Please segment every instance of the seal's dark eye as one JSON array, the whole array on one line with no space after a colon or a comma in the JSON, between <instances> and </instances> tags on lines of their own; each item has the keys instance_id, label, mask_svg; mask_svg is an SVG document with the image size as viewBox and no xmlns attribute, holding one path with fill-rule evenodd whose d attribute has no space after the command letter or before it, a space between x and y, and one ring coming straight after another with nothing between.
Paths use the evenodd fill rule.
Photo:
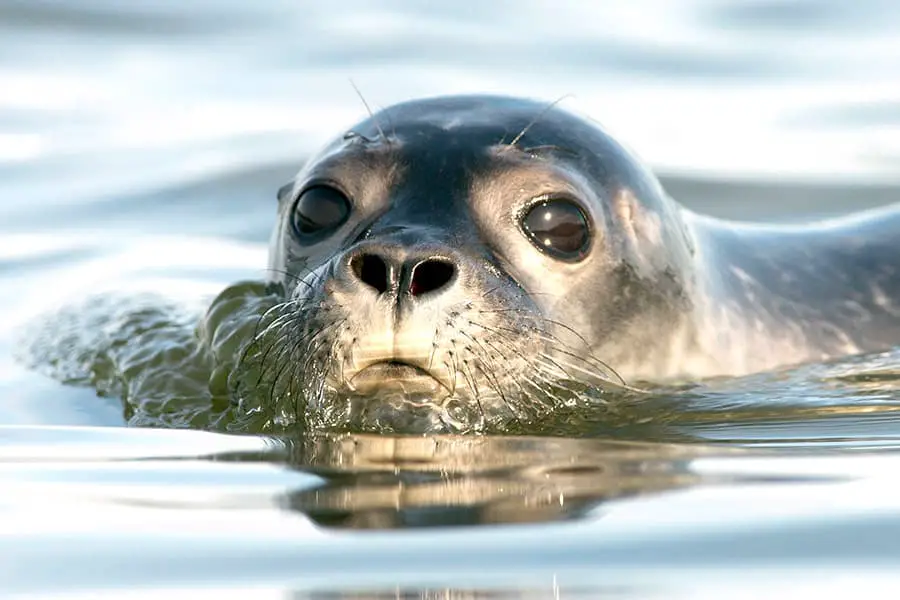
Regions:
<instances>
[{"instance_id":1,"label":"seal's dark eye","mask_svg":"<svg viewBox=\"0 0 900 600\"><path fill-rule=\"evenodd\" d=\"M531 207L522 219L521 226L530 239L539 249L556 258L566 260L578 260L583 258L589 242L589 231L588 220L582 209L572 201L561 199L548 199Z\"/></svg>"},{"instance_id":2,"label":"seal's dark eye","mask_svg":"<svg viewBox=\"0 0 900 600\"><path fill-rule=\"evenodd\" d=\"M340 192L334 188L322 185L318 185L309 188L300 194L294 205L293 216L293 225L296 233L301 236L306 236L337 228L347 219L350 211L350 204L347 198Z\"/></svg>"}]
</instances>

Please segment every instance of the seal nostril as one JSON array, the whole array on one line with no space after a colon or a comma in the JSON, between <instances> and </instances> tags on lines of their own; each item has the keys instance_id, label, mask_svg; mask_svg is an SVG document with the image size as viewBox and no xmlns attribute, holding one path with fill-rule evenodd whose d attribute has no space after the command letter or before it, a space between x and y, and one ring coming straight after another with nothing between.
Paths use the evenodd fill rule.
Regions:
<instances>
[{"instance_id":1,"label":"seal nostril","mask_svg":"<svg viewBox=\"0 0 900 600\"><path fill-rule=\"evenodd\" d=\"M439 259L428 259L416 265L413 270L409 286L409 293L414 296L425 294L442 288L452 281L456 274L456 270L453 264L447 261Z\"/></svg>"},{"instance_id":2,"label":"seal nostril","mask_svg":"<svg viewBox=\"0 0 900 600\"><path fill-rule=\"evenodd\" d=\"M351 259L350 266L353 272L359 280L381 293L385 293L389 287L389 276L388 267L385 261L379 256L372 254L363 254L355 256Z\"/></svg>"}]
</instances>

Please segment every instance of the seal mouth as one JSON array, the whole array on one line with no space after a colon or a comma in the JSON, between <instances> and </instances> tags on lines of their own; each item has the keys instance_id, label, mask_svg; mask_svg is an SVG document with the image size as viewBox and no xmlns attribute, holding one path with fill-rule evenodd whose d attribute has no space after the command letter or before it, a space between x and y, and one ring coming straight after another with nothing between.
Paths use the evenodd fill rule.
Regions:
<instances>
[{"instance_id":1,"label":"seal mouth","mask_svg":"<svg viewBox=\"0 0 900 600\"><path fill-rule=\"evenodd\" d=\"M366 366L351 377L348 382L354 392L366 394L377 392L397 391L407 394L442 396L452 393L450 387L431 372L423 367L400 360L390 359L375 362Z\"/></svg>"}]
</instances>

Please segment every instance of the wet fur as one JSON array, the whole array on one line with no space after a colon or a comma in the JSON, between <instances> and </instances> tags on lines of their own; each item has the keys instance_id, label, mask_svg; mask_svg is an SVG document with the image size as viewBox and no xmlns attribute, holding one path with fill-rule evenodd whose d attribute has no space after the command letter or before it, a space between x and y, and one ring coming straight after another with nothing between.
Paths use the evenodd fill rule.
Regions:
<instances>
[{"instance_id":1,"label":"wet fur","mask_svg":"<svg viewBox=\"0 0 900 600\"><path fill-rule=\"evenodd\" d=\"M284 194L270 252L271 284L281 287L285 300L265 318L244 359L273 397L284 394L296 400L296 412L317 423L382 421L370 412L386 408L385 423L407 414L412 429L478 430L496 423L533 420L587 390L603 386L628 389L621 376L652 381L740 374L900 344L900 313L895 306L900 287L896 258L900 253L900 211L835 227L773 229L769 231L694 215L669 198L651 172L599 127L545 104L501 97L451 97L409 102L373 115L312 159ZM341 282L341 266L348 253L368 243L396 249L432 248L451 257L466 276L454 300L435 308L432 361L452 373L452 391L443 397L425 398L389 394L375 402L340 389L344 371L353 364L357 341L375 315L374 300L361 298ZM575 266L543 257L522 235L517 221L530 197L561 191L578 198L593 220L594 237L588 258ZM330 239L304 246L291 239L288 227L291 200L307 183L323 176L341 181L359 201L354 218ZM846 301L856 302L873 319L869 325L855 323L834 311ZM815 275L820 270L850 277L830 284ZM875 285L862 295L850 289L850 281ZM421 308L411 305L410 319L422 326ZM378 119L390 124L387 135Z\"/></svg>"},{"instance_id":2,"label":"wet fur","mask_svg":"<svg viewBox=\"0 0 900 600\"><path fill-rule=\"evenodd\" d=\"M627 387L614 371L590 353L585 340L564 325L541 316L518 286L496 282L492 288L483 283L477 297L451 305L433 331L433 362L445 364L459 383L450 395L411 399L385 393L378 399L337 389L356 349L359 332L365 327L354 305L324 291L334 264L330 263L296 281L292 298L273 307L260 318L256 334L245 350L233 383L239 398L247 390L265 389L268 398L294 398L293 412L310 428L336 426L384 430L412 428L418 430L481 431L516 422L526 424L561 406L574 402L586 389L610 386L622 389ZM397 412L406 412L406 419L398 421ZM379 419L378 411L388 411Z\"/></svg>"}]
</instances>

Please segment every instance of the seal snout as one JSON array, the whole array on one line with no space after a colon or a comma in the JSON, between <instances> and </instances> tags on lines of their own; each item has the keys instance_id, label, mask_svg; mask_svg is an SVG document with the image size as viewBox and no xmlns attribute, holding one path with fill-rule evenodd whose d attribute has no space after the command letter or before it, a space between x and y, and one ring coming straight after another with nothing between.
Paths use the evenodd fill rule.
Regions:
<instances>
[{"instance_id":1,"label":"seal snout","mask_svg":"<svg viewBox=\"0 0 900 600\"><path fill-rule=\"evenodd\" d=\"M437 294L450 289L457 278L458 270L454 261L445 256L438 256L431 253L413 252L402 248L376 247L366 247L352 253L346 263L350 274L356 281L373 290L380 295L390 293L417 297L429 294Z\"/></svg>"},{"instance_id":2,"label":"seal snout","mask_svg":"<svg viewBox=\"0 0 900 600\"><path fill-rule=\"evenodd\" d=\"M456 376L444 353L446 342L443 337L452 307L463 301L465 292L460 286L464 257L457 255L452 248L437 242L411 243L388 236L386 238L365 240L350 248L341 259L335 276L341 283L333 301L344 307L353 334L344 338L341 347L345 357L338 377L343 385L358 393L371 393L400 387L409 394L416 390L432 396L447 396L456 388Z\"/></svg>"}]
</instances>

